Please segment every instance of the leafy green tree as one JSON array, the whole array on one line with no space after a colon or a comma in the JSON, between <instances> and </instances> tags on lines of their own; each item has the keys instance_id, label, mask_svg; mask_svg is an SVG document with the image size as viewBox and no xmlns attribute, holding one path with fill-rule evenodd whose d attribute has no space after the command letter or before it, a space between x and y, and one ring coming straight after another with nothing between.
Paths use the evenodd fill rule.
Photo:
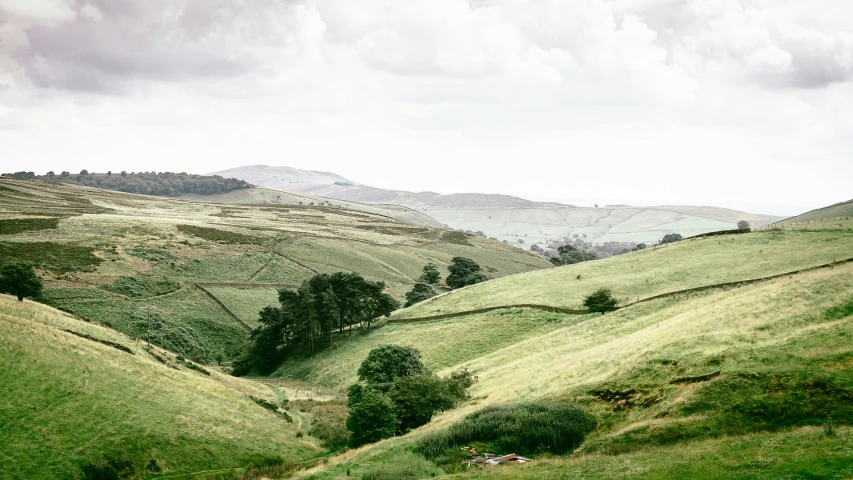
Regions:
<instances>
[{"instance_id":1,"label":"leafy green tree","mask_svg":"<svg viewBox=\"0 0 853 480\"><path fill-rule=\"evenodd\" d=\"M36 273L32 265L24 263L15 262L6 264L0 266L0 293L5 293L15 295L20 302L26 297L37 297L41 294L43 287L41 279Z\"/></svg>"},{"instance_id":2,"label":"leafy green tree","mask_svg":"<svg viewBox=\"0 0 853 480\"><path fill-rule=\"evenodd\" d=\"M612 292L608 289L602 288L584 298L583 304L590 312L603 313L615 310L618 302L613 296Z\"/></svg>"},{"instance_id":3,"label":"leafy green tree","mask_svg":"<svg viewBox=\"0 0 853 480\"><path fill-rule=\"evenodd\" d=\"M429 284L419 282L414 285L411 291L406 293L405 296L406 299L405 308L423 301L437 295L435 291Z\"/></svg>"},{"instance_id":4,"label":"leafy green tree","mask_svg":"<svg viewBox=\"0 0 853 480\"><path fill-rule=\"evenodd\" d=\"M80 175L83 176L87 175L89 174L88 170L84 169L80 171Z\"/></svg>"},{"instance_id":5,"label":"leafy green tree","mask_svg":"<svg viewBox=\"0 0 853 480\"><path fill-rule=\"evenodd\" d=\"M418 350L409 346L387 345L380 345L369 352L368 356L362 363L358 370L359 379L370 385L388 384L399 378L411 375L426 373L428 371L423 364Z\"/></svg>"},{"instance_id":6,"label":"leafy green tree","mask_svg":"<svg viewBox=\"0 0 853 480\"><path fill-rule=\"evenodd\" d=\"M420 281L430 285L434 285L438 284L441 278L441 274L438 265L432 262L429 262L424 266L422 274L419 279Z\"/></svg>"},{"instance_id":7,"label":"leafy green tree","mask_svg":"<svg viewBox=\"0 0 853 480\"><path fill-rule=\"evenodd\" d=\"M463 257L453 257L451 264L448 268L450 274L446 279L446 284L451 288L456 289L482 282L488 279L480 271L480 265L471 259Z\"/></svg>"},{"instance_id":8,"label":"leafy green tree","mask_svg":"<svg viewBox=\"0 0 853 480\"><path fill-rule=\"evenodd\" d=\"M445 381L431 373L422 373L403 377L396 379L388 395L395 407L399 421L397 433L401 434L428 423L435 413L452 409L457 400L449 395L449 391L445 385Z\"/></svg>"},{"instance_id":9,"label":"leafy green tree","mask_svg":"<svg viewBox=\"0 0 853 480\"><path fill-rule=\"evenodd\" d=\"M67 171L62 171L60 175L62 176L60 177L69 177L70 175L71 174Z\"/></svg>"},{"instance_id":10,"label":"leafy green tree","mask_svg":"<svg viewBox=\"0 0 853 480\"><path fill-rule=\"evenodd\" d=\"M647 248L647 245L644 243L640 243L636 245L636 250L643 250Z\"/></svg>"},{"instance_id":11,"label":"leafy green tree","mask_svg":"<svg viewBox=\"0 0 853 480\"><path fill-rule=\"evenodd\" d=\"M352 433L350 442L354 446L359 446L393 436L397 431L399 421L396 414L395 407L390 398L378 390L370 388L364 388L359 391L358 401L349 404L349 415L346 421L347 429Z\"/></svg>"},{"instance_id":12,"label":"leafy green tree","mask_svg":"<svg viewBox=\"0 0 853 480\"><path fill-rule=\"evenodd\" d=\"M46 176L50 177L54 177L55 175L55 173L51 170L46 173Z\"/></svg>"},{"instance_id":13,"label":"leafy green tree","mask_svg":"<svg viewBox=\"0 0 853 480\"><path fill-rule=\"evenodd\" d=\"M551 263L557 266L559 266L579 263L597 259L598 257L591 253L578 249L571 245L563 245L558 248L558 256L550 259Z\"/></svg>"},{"instance_id":14,"label":"leafy green tree","mask_svg":"<svg viewBox=\"0 0 853 480\"><path fill-rule=\"evenodd\" d=\"M745 221L746 220L742 220L737 222L737 226L738 230L749 230L750 226L749 222Z\"/></svg>"},{"instance_id":15,"label":"leafy green tree","mask_svg":"<svg viewBox=\"0 0 853 480\"><path fill-rule=\"evenodd\" d=\"M660 243L663 244L673 243L681 240L684 238L679 234L675 233L671 233L664 236Z\"/></svg>"}]
</instances>

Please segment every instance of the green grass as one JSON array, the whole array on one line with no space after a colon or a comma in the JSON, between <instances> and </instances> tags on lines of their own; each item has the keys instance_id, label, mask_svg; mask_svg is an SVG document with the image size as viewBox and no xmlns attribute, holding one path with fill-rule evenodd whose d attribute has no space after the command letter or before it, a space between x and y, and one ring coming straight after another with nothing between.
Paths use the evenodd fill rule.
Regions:
<instances>
[{"instance_id":1,"label":"green grass","mask_svg":"<svg viewBox=\"0 0 853 480\"><path fill-rule=\"evenodd\" d=\"M268 306L279 307L278 296L278 291L273 288L254 288L232 287L206 287L206 288L244 321L254 327L258 326L259 313L263 308Z\"/></svg>"},{"instance_id":2,"label":"green grass","mask_svg":"<svg viewBox=\"0 0 853 480\"><path fill-rule=\"evenodd\" d=\"M129 276L118 277L113 283L102 287L106 290L131 297L138 298L157 296L173 292L180 288L179 284L165 278L157 279L141 278Z\"/></svg>"},{"instance_id":3,"label":"green grass","mask_svg":"<svg viewBox=\"0 0 853 480\"><path fill-rule=\"evenodd\" d=\"M396 316L400 318L424 316L470 310L497 305L532 303L580 309L583 297L600 288L609 288L620 301L624 303L663 293L707 285L762 277L810 267L853 257L853 231L801 230L765 231L684 241L662 247L580 264L502 278L435 298L399 312Z\"/></svg>"},{"instance_id":4,"label":"green grass","mask_svg":"<svg viewBox=\"0 0 853 480\"><path fill-rule=\"evenodd\" d=\"M262 397L270 392L252 383L213 373L209 376L187 370L171 370L153 360L133 341L107 329L75 320L47 307L30 302L19 303L7 296L0 296L0 394L3 401L0 410L0 426L3 432L3 447L0 451L0 478L79 478L82 466L88 463L97 463L108 457L129 461L138 473L153 459L168 473L238 467L259 459L302 460L319 452L310 442L297 439L295 427L278 419L248 399L247 395ZM128 345L135 355L64 332L61 327Z\"/></svg>"},{"instance_id":5,"label":"green grass","mask_svg":"<svg viewBox=\"0 0 853 480\"><path fill-rule=\"evenodd\" d=\"M356 382L358 367L370 350L381 344L411 345L420 350L424 364L431 369L440 370L477 358L527 339L546 334L589 317L571 317L559 314L531 310L513 309L507 311L470 316L462 320L451 320L414 324L393 324L365 333L356 333L349 337L340 335L333 340L341 345L337 350L320 352L314 358L285 361L274 375L306 380L314 384L341 390Z\"/></svg>"},{"instance_id":6,"label":"green grass","mask_svg":"<svg viewBox=\"0 0 853 480\"><path fill-rule=\"evenodd\" d=\"M229 244L251 244L262 245L268 242L268 238L243 234L227 230L212 228L201 227L190 225L178 225L177 228L180 232L214 242L219 242Z\"/></svg>"},{"instance_id":7,"label":"green grass","mask_svg":"<svg viewBox=\"0 0 853 480\"><path fill-rule=\"evenodd\" d=\"M5 261L13 261L31 263L41 268L57 273L64 273L82 271L91 271L103 261L99 258L93 255L94 248L83 246L62 244L51 242L0 242L0 257Z\"/></svg>"},{"instance_id":8,"label":"green grass","mask_svg":"<svg viewBox=\"0 0 853 480\"><path fill-rule=\"evenodd\" d=\"M416 480L425 478L429 478L445 473L433 464L422 457L409 451L401 450L391 452L382 457L376 458L377 464L365 468L361 476L362 480Z\"/></svg>"},{"instance_id":9,"label":"green grass","mask_svg":"<svg viewBox=\"0 0 853 480\"><path fill-rule=\"evenodd\" d=\"M44 230L48 230L57 228L59 222L59 218L27 218L25 219L14 219L0 220L0 235L11 235L24 232Z\"/></svg>"}]
</instances>

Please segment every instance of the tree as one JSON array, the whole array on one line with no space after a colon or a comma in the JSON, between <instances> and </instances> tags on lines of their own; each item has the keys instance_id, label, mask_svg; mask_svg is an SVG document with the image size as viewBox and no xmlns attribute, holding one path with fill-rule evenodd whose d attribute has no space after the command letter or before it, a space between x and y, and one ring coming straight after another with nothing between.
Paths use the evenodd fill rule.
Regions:
<instances>
[{"instance_id":1,"label":"tree","mask_svg":"<svg viewBox=\"0 0 853 480\"><path fill-rule=\"evenodd\" d=\"M26 297L37 297L41 294L43 287L41 279L36 273L32 265L23 263L10 263L0 266L0 293L5 293L15 295L20 302Z\"/></svg>"},{"instance_id":2,"label":"tree","mask_svg":"<svg viewBox=\"0 0 853 480\"><path fill-rule=\"evenodd\" d=\"M89 174L88 170L84 169L80 171L80 175L83 176L87 175Z\"/></svg>"},{"instance_id":3,"label":"tree","mask_svg":"<svg viewBox=\"0 0 853 480\"><path fill-rule=\"evenodd\" d=\"M675 233L671 233L664 236L662 240L659 242L662 244L666 244L676 242L681 240L684 238L679 234Z\"/></svg>"},{"instance_id":4,"label":"tree","mask_svg":"<svg viewBox=\"0 0 853 480\"><path fill-rule=\"evenodd\" d=\"M737 226L738 230L750 230L750 223L744 220L741 220L737 222Z\"/></svg>"},{"instance_id":5,"label":"tree","mask_svg":"<svg viewBox=\"0 0 853 480\"><path fill-rule=\"evenodd\" d=\"M454 257L451 264L448 268L450 274L446 279L446 283L450 288L457 289L469 285L471 285L488 280L480 271L480 266L474 261L468 258L462 257Z\"/></svg>"},{"instance_id":6,"label":"tree","mask_svg":"<svg viewBox=\"0 0 853 480\"><path fill-rule=\"evenodd\" d=\"M638 250L642 250L647 248L647 245L644 243L640 243L636 245L636 249Z\"/></svg>"},{"instance_id":7,"label":"tree","mask_svg":"<svg viewBox=\"0 0 853 480\"><path fill-rule=\"evenodd\" d=\"M613 296L611 290L602 288L584 298L583 304L590 312L603 313L615 310L618 302Z\"/></svg>"},{"instance_id":8,"label":"tree","mask_svg":"<svg viewBox=\"0 0 853 480\"><path fill-rule=\"evenodd\" d=\"M450 395L450 391L446 386L446 381L431 373L406 376L396 379L388 394L395 407L399 421L397 433L401 434L428 423L434 414L453 408L457 400Z\"/></svg>"},{"instance_id":9,"label":"tree","mask_svg":"<svg viewBox=\"0 0 853 480\"><path fill-rule=\"evenodd\" d=\"M111 170L108 170L106 173L107 176L111 176L112 174Z\"/></svg>"},{"instance_id":10,"label":"tree","mask_svg":"<svg viewBox=\"0 0 853 480\"><path fill-rule=\"evenodd\" d=\"M46 173L46 176L50 177L54 177L55 175L55 173L51 170Z\"/></svg>"},{"instance_id":11,"label":"tree","mask_svg":"<svg viewBox=\"0 0 853 480\"><path fill-rule=\"evenodd\" d=\"M69 177L70 175L71 174L67 171L62 171L61 173L61 177Z\"/></svg>"},{"instance_id":12,"label":"tree","mask_svg":"<svg viewBox=\"0 0 853 480\"><path fill-rule=\"evenodd\" d=\"M597 259L598 257L591 253L579 249L571 245L563 245L558 248L558 256L550 259L551 263L557 266L559 266L579 263Z\"/></svg>"},{"instance_id":13,"label":"tree","mask_svg":"<svg viewBox=\"0 0 853 480\"><path fill-rule=\"evenodd\" d=\"M432 262L429 262L424 266L422 274L419 279L421 281L427 284L434 285L438 284L441 278L441 274L438 265Z\"/></svg>"},{"instance_id":14,"label":"tree","mask_svg":"<svg viewBox=\"0 0 853 480\"><path fill-rule=\"evenodd\" d=\"M350 410L346 423L347 428L352 433L351 440L352 446L359 446L393 436L397 430L399 421L396 414L394 405L388 396L377 390L370 388L361 388L357 400L349 405Z\"/></svg>"},{"instance_id":15,"label":"tree","mask_svg":"<svg viewBox=\"0 0 853 480\"><path fill-rule=\"evenodd\" d=\"M121 171L120 173L121 177L127 177L127 172L125 171Z\"/></svg>"},{"instance_id":16,"label":"tree","mask_svg":"<svg viewBox=\"0 0 853 480\"><path fill-rule=\"evenodd\" d=\"M369 352L368 356L362 363L358 370L359 379L370 385L388 384L401 377L424 373L428 371L421 360L419 351L413 347L393 345L380 345Z\"/></svg>"},{"instance_id":17,"label":"tree","mask_svg":"<svg viewBox=\"0 0 853 480\"><path fill-rule=\"evenodd\" d=\"M437 295L435 291L429 284L419 282L414 285L411 291L406 293L405 296L406 300L405 307L408 307Z\"/></svg>"}]
</instances>

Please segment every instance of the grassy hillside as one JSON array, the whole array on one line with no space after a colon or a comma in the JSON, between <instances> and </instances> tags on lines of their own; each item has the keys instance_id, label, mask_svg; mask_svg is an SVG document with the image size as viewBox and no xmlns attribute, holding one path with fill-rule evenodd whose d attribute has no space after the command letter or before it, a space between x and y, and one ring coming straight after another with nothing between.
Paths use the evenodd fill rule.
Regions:
<instances>
[{"instance_id":1,"label":"grassy hillside","mask_svg":"<svg viewBox=\"0 0 853 480\"><path fill-rule=\"evenodd\" d=\"M468 256L480 262L489 276L494 277L551 266L543 259L500 243L437 229L402 224L384 216L329 206L213 204L134 195L63 184L2 178L0 182L0 259L35 262L46 281L45 302L138 337L145 331L149 305L155 325L154 337L159 344L202 362L211 362L220 355L230 357L240 348L247 331L230 313L251 324L254 320L252 312L275 300L275 286L296 285L318 272L353 271L386 283L390 293L400 299L416 280L423 266L430 261L446 266L454 255ZM228 306L230 312L194 284L203 283L213 295L222 294L221 303Z\"/></svg>"},{"instance_id":2,"label":"grassy hillside","mask_svg":"<svg viewBox=\"0 0 853 480\"><path fill-rule=\"evenodd\" d=\"M802 269L853 257L853 219L834 223L825 229L816 230L807 225L741 234L692 239L606 259L567 266L540 272L532 272L499 279L438 297L398 312L393 318L406 318L458 312L499 305L530 303L580 309L583 297L599 288L610 288L621 302L626 303L664 293L714 284L758 278Z\"/></svg>"},{"instance_id":3,"label":"grassy hillside","mask_svg":"<svg viewBox=\"0 0 853 480\"><path fill-rule=\"evenodd\" d=\"M797 216L786 219L780 222L782 224L787 224L807 222L822 222L835 220L839 217L853 217L853 200L842 202L825 207L813 210Z\"/></svg>"},{"instance_id":4,"label":"grassy hillside","mask_svg":"<svg viewBox=\"0 0 853 480\"><path fill-rule=\"evenodd\" d=\"M33 302L19 303L9 296L0 295L0 406L0 428L3 439L0 454L0 478L80 478L83 466L111 459L119 463L128 462L139 477L150 476L160 469L160 474L240 467L265 460L304 460L321 452L308 438L296 438L297 428L254 403L249 396L274 401L275 394L264 386L208 370L209 376L182 366L176 371L158 362L135 340L106 328L76 320L66 314ZM160 350L157 354L178 365L172 354ZM127 352L80 335L120 345Z\"/></svg>"},{"instance_id":5,"label":"grassy hillside","mask_svg":"<svg viewBox=\"0 0 853 480\"><path fill-rule=\"evenodd\" d=\"M582 406L597 422L581 449L568 457L542 460L520 468L511 466L459 475L464 478L573 478L574 473L592 478L846 478L853 474L853 450L848 448L853 429L853 264L848 263L738 287L729 287L649 301L601 316L576 316L510 309L437 321L391 324L370 334L353 337L337 350L303 365L296 362L283 366L279 373L304 377L336 388L354 379L354 368L372 346L381 343L412 345L423 350L426 365L446 372L466 366L481 379L472 389L473 399L461 408L447 412L413 433L351 453L318 472L316 478L333 478L350 468L356 476L373 469L391 468L396 458L426 434L440 430L484 406L542 399L570 402ZM849 252L850 231L843 228L832 231L772 232L793 243L779 252L796 258L784 268L821 260L796 257L796 242L809 233L815 245L838 245L837 254ZM736 265L750 261L756 254L749 248L731 251L729 264ZM733 270L747 278L774 273L783 263L774 261L763 270ZM651 255L673 254L673 269L686 253L670 246ZM737 237L744 246L767 238L761 232ZM683 248L705 248L697 241L675 246ZM613 273L611 282L631 285ZM446 295L446 299L470 294L460 291ZM553 269L549 275L565 275L561 269ZM828 249L821 254L833 261Z\"/></svg>"}]
</instances>

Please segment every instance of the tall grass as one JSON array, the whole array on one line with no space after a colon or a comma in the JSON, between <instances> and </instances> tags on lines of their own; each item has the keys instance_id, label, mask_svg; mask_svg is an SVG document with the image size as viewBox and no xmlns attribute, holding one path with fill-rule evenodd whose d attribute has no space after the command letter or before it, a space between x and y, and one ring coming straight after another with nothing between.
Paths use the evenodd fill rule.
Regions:
<instances>
[{"instance_id":1,"label":"tall grass","mask_svg":"<svg viewBox=\"0 0 853 480\"><path fill-rule=\"evenodd\" d=\"M527 454L545 452L564 454L573 450L581 444L591 424L585 413L577 407L568 404L541 402L514 405L489 407L474 413L443 431L427 436L418 443L416 450L429 458L436 458L448 452L475 442L493 445L501 453L518 453Z\"/></svg>"},{"instance_id":2,"label":"tall grass","mask_svg":"<svg viewBox=\"0 0 853 480\"><path fill-rule=\"evenodd\" d=\"M415 480L424 478L433 477L443 474L444 472L433 464L421 456L411 452L404 451L395 454L383 463L369 469L361 476L362 480Z\"/></svg>"}]
</instances>

